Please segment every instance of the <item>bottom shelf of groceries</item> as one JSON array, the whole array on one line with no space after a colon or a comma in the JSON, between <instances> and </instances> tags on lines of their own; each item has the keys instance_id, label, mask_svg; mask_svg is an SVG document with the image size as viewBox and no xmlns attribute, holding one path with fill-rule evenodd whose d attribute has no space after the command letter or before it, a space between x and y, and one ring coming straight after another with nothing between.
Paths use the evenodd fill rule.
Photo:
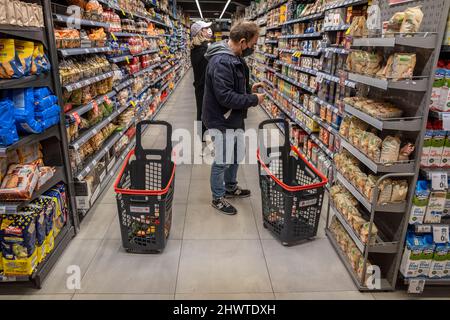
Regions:
<instances>
[{"instance_id":1,"label":"bottom shelf of groceries","mask_svg":"<svg viewBox=\"0 0 450 320\"><path fill-rule=\"evenodd\" d=\"M0 215L1 223L0 239L2 247L0 263L0 283L17 283L32 282L37 288L41 287L43 281L54 265L59 257L75 234L69 210L65 183L59 183L25 206L20 208L17 214Z\"/></svg>"}]
</instances>

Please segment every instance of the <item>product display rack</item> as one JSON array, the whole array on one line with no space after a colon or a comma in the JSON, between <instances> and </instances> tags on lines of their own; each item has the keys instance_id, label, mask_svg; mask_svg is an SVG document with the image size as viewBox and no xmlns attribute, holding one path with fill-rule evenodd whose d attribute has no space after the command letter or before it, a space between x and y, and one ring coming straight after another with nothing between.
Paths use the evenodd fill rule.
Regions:
<instances>
[{"instance_id":1,"label":"product display rack","mask_svg":"<svg viewBox=\"0 0 450 320\"><path fill-rule=\"evenodd\" d=\"M76 208L73 199L74 193L67 150L67 140L63 114L61 114L59 123L38 134L31 134L24 136L19 136L20 140L11 146L0 148L0 154L4 157L8 151L33 143L40 142L43 146L43 153L47 165L55 166L55 172L52 178L34 191L30 200L18 202L0 202L0 214L17 214L17 210L26 205L31 201L37 198L56 184L62 181L65 185L68 209L67 221L54 241L54 249L37 266L29 276L8 276L0 275L0 282L4 285L33 285L37 288L41 288L42 284L68 244L74 236L79 227L79 219L75 212ZM16 79L0 80L0 90L4 90L16 88L38 87L45 86L49 87L54 94L60 97L59 93L61 89L57 69L58 64L57 60L56 47L53 36L51 9L49 1L42 1L38 2L42 7L44 28L9 26L0 25L0 34L41 42L44 46L51 68L50 72L39 76L32 76ZM62 100L58 99L60 104Z\"/></svg>"},{"instance_id":2,"label":"product display rack","mask_svg":"<svg viewBox=\"0 0 450 320\"><path fill-rule=\"evenodd\" d=\"M424 19L420 32L408 37L398 34L391 38L378 37L364 38L354 38L351 45L355 49L361 47L376 48L380 50L404 48L411 50L419 49L425 60L419 67L423 72L410 80L391 81L348 72L345 79L322 71L290 64L276 58L272 62L273 52L284 53L318 56L329 52L345 56L352 50L342 47L321 47L313 51L276 47L279 41L266 40L258 41L258 56L265 56L264 62L258 58L249 59L255 81L263 82L267 85L266 96L282 112L280 113L304 130L326 155L332 159L334 153L329 150L305 124L298 120L295 114L299 112L313 120L321 127L333 134L340 140L340 149L344 149L357 158L362 166L369 172L382 174L378 183L391 178L402 178L408 181L408 193L407 200L400 203L386 203L378 204L376 200L370 201L335 168L333 177L355 197L364 209L369 222L369 228L376 224L379 232L375 239L369 239L367 243L375 240L375 244L365 245L352 228L334 206L331 199L328 210L326 234L359 290L370 291L365 282L365 276L361 278L357 275L350 263L349 259L339 246L334 235L328 227L332 217L335 216L356 244L364 260L363 276L367 271L367 261L375 259L381 270L381 287L374 290L391 291L395 289L402 254L414 187L419 173L419 157L425 131L426 117L433 78L430 66L435 65L437 60L434 48L439 47L447 18L448 4L441 0L431 1L415 1L399 5L380 4L382 12L382 21L387 21L395 12L402 11L409 7L420 5L424 13ZM389 165L374 162L340 135L338 130L296 101L280 92L274 84L263 75L269 73L274 77L287 81L303 92L312 94L314 102L336 111L340 114L356 117L382 132L401 132L414 139L415 149L414 160L405 161ZM315 88L312 88L276 71L276 65L317 76L319 82L325 80L334 82L338 85L358 90L367 90L377 97L383 97L387 90L391 96L407 97L408 103L414 110L401 118L379 119L362 112L349 105L336 106L315 96ZM328 10L363 4L368 2L347 0L334 2L324 6L324 11L280 23L281 27L301 22L310 22L323 19ZM326 27L320 32L305 34L282 33L277 39L292 39L307 40L327 34L346 30L350 26L345 24L335 27ZM275 47L266 54L264 47L260 49L261 44ZM440 281L430 281L430 284L449 283L441 279ZM379 190L377 186L372 199L377 199ZM439 169L421 169L428 174ZM262 107L269 117L273 117L267 109ZM287 108L283 100L288 102L291 107ZM266 30L277 30L278 26ZM265 34L260 37L265 38Z\"/></svg>"},{"instance_id":3,"label":"product display rack","mask_svg":"<svg viewBox=\"0 0 450 320\"><path fill-rule=\"evenodd\" d=\"M135 110L136 119L123 126L121 130L113 133L104 141L97 152L85 159L81 168L76 168L73 173L75 184L83 182L88 175L96 174L98 165L112 149L136 123L143 115L142 111L147 110L157 97L164 99L156 109L151 112L150 118L151 120L164 105L167 98L165 96L173 86L175 81L186 67L189 60L184 49L181 44L186 45L185 40L188 38L186 28L171 16L169 20L156 13L161 19L148 15L141 14L120 8L115 1L98 1L106 8L112 9L120 18L135 19L140 19L154 24L156 28L160 28L157 36L132 32L116 32L109 30L111 24L83 19L76 20L79 29L104 27L109 41L125 40L131 37L151 40L159 39L157 48L147 50L137 53L126 52L122 55L108 56L111 49L108 43L103 48L80 48L58 49L60 56L64 58L72 56L88 54L106 54L109 63L125 66L134 58L147 54L155 54L159 52L161 57L160 61L122 78L108 94L97 96L90 102L72 109L66 112L66 119L70 123L75 121L108 99L112 99L113 104L122 90L129 88L141 77L147 73L158 72L155 78L146 82L142 88L130 96L126 105L119 106L115 105L111 114L84 131L67 146L78 153L79 148L95 137L100 131L111 123L126 110ZM101 193L114 175L134 143L130 141L124 151L120 154L115 156L106 166L102 174L98 176L98 183L95 188L89 192L86 201L83 195L79 203L84 205L77 210L81 219L86 216ZM114 72L110 71L105 73L64 86L65 90L69 92L85 87L114 76ZM60 25L68 22L67 16L63 14L65 7L54 2L53 7L53 22ZM159 12L168 13L146 0L144 3L147 8L152 8ZM156 95L150 93L157 89ZM167 57L165 52L172 56ZM178 40L178 35L183 38Z\"/></svg>"}]
</instances>

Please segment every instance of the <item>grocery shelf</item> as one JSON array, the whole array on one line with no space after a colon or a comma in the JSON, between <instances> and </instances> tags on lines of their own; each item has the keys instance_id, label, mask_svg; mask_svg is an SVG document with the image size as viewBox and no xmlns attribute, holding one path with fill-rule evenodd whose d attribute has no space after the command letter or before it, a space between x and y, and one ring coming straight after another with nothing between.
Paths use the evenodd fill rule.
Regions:
<instances>
[{"instance_id":1,"label":"grocery shelf","mask_svg":"<svg viewBox=\"0 0 450 320\"><path fill-rule=\"evenodd\" d=\"M77 26L83 26L102 27L108 29L110 28L110 24L108 23L101 22L83 19L75 18L59 14L53 14L54 21L63 23L69 23L70 27Z\"/></svg>"},{"instance_id":2,"label":"grocery shelf","mask_svg":"<svg viewBox=\"0 0 450 320\"><path fill-rule=\"evenodd\" d=\"M266 31L274 30L279 29L283 28L282 27L282 25L277 25L279 26L274 26L266 27Z\"/></svg>"},{"instance_id":3,"label":"grocery shelf","mask_svg":"<svg viewBox=\"0 0 450 320\"><path fill-rule=\"evenodd\" d=\"M152 36L145 34L136 33L122 32L111 32L111 36L112 35L116 37L136 37L152 39L158 39L160 38L156 36Z\"/></svg>"},{"instance_id":4,"label":"grocery shelf","mask_svg":"<svg viewBox=\"0 0 450 320\"><path fill-rule=\"evenodd\" d=\"M427 91L428 87L428 77L414 79L400 80L396 81L376 78L359 74L352 73L348 73L348 78L353 81L375 87L385 90L390 89L395 89L409 91L416 91L423 92Z\"/></svg>"},{"instance_id":5,"label":"grocery shelf","mask_svg":"<svg viewBox=\"0 0 450 320\"><path fill-rule=\"evenodd\" d=\"M0 214L9 214L13 215L18 214L18 210L23 207L27 205L31 202L39 197L45 192L51 188L58 183L63 181L63 182L67 183L65 176L64 169L63 167L56 167L54 175L42 186L38 189L34 190L31 199L20 201L6 201L0 200Z\"/></svg>"},{"instance_id":6,"label":"grocery shelf","mask_svg":"<svg viewBox=\"0 0 450 320\"><path fill-rule=\"evenodd\" d=\"M263 53L264 55L265 56L272 59L275 59L279 56L275 54Z\"/></svg>"},{"instance_id":7,"label":"grocery shelf","mask_svg":"<svg viewBox=\"0 0 450 320\"><path fill-rule=\"evenodd\" d=\"M436 44L437 35L433 33L424 33L420 34L415 34L412 36L408 35L408 36L397 35L394 37L384 37L362 38L354 38L352 42L352 47L395 47L396 45L403 46L407 46L419 48L429 49L433 49Z\"/></svg>"},{"instance_id":8,"label":"grocery shelf","mask_svg":"<svg viewBox=\"0 0 450 320\"><path fill-rule=\"evenodd\" d=\"M311 134L310 136L311 140L313 140L322 150L329 158L333 159L334 157L334 153L330 150L329 149L316 135Z\"/></svg>"},{"instance_id":9,"label":"grocery shelf","mask_svg":"<svg viewBox=\"0 0 450 320\"><path fill-rule=\"evenodd\" d=\"M316 51L307 51L294 49L290 49L278 48L278 51L281 52L292 53L292 54L297 52L303 54L301 55L310 56L318 56L322 53L321 52L320 50Z\"/></svg>"},{"instance_id":10,"label":"grocery shelf","mask_svg":"<svg viewBox=\"0 0 450 320\"><path fill-rule=\"evenodd\" d=\"M110 115L97 124L91 127L78 138L74 141L69 144L71 148L76 149L78 149L85 143L100 131L114 119L126 109L129 107L129 104L126 105L116 110Z\"/></svg>"},{"instance_id":11,"label":"grocery shelf","mask_svg":"<svg viewBox=\"0 0 450 320\"><path fill-rule=\"evenodd\" d=\"M68 111L65 115L71 120L75 120L74 114L75 115L76 114L79 116L85 113L94 108L94 102L98 105L115 96L117 92L113 91L112 91L104 95L102 95L98 97L93 101L87 104L78 107Z\"/></svg>"},{"instance_id":12,"label":"grocery shelf","mask_svg":"<svg viewBox=\"0 0 450 320\"><path fill-rule=\"evenodd\" d=\"M114 134L105 142L100 150L96 152L94 157L84 166L82 170L81 170L73 176L80 180L84 179L91 171L101 159L112 147L125 133L134 123L132 120L124 129Z\"/></svg>"},{"instance_id":13,"label":"grocery shelf","mask_svg":"<svg viewBox=\"0 0 450 320\"><path fill-rule=\"evenodd\" d=\"M318 38L322 37L322 32L315 32L313 33L297 34L293 34L283 35L278 38L282 39L288 39L305 38Z\"/></svg>"},{"instance_id":14,"label":"grocery shelf","mask_svg":"<svg viewBox=\"0 0 450 320\"><path fill-rule=\"evenodd\" d=\"M267 79L265 78L261 79L261 81L265 83L271 87L274 88L274 84Z\"/></svg>"},{"instance_id":15,"label":"grocery shelf","mask_svg":"<svg viewBox=\"0 0 450 320\"><path fill-rule=\"evenodd\" d=\"M29 134L24 136L20 136L18 141L15 143L9 146L5 147L0 147L0 158L2 157L6 157L8 152L8 151L17 149L23 146L30 144L30 143L42 141L52 137L57 137L58 139L60 138L60 134L59 130L58 125L54 125L43 132L38 134Z\"/></svg>"},{"instance_id":16,"label":"grocery shelf","mask_svg":"<svg viewBox=\"0 0 450 320\"><path fill-rule=\"evenodd\" d=\"M270 72L275 73L277 72L275 69L268 66L265 66L265 70Z\"/></svg>"},{"instance_id":17,"label":"grocery shelf","mask_svg":"<svg viewBox=\"0 0 450 320\"><path fill-rule=\"evenodd\" d=\"M45 35L44 28L36 27L27 27L15 25L11 25L1 24L0 27L0 34L5 34L25 39L30 40L38 41L44 44L45 47L47 47L47 43Z\"/></svg>"},{"instance_id":18,"label":"grocery shelf","mask_svg":"<svg viewBox=\"0 0 450 320\"><path fill-rule=\"evenodd\" d=\"M404 281L404 284L408 284L412 281L410 280L425 280L425 285L438 286L449 286L450 284L450 278L441 278L437 279L421 277L419 278L406 278L402 281Z\"/></svg>"},{"instance_id":19,"label":"grocery shelf","mask_svg":"<svg viewBox=\"0 0 450 320\"><path fill-rule=\"evenodd\" d=\"M440 120L443 120L444 116L446 116L450 115L450 112L443 112L431 110L429 112L429 116Z\"/></svg>"},{"instance_id":20,"label":"grocery shelf","mask_svg":"<svg viewBox=\"0 0 450 320\"><path fill-rule=\"evenodd\" d=\"M71 84L65 85L62 86L69 92L73 91L84 87L95 83L106 79L112 77L114 74L114 72L110 71L103 74L79 81Z\"/></svg>"},{"instance_id":21,"label":"grocery shelf","mask_svg":"<svg viewBox=\"0 0 450 320\"><path fill-rule=\"evenodd\" d=\"M435 173L447 173L448 176L450 176L450 168L448 167L432 167L424 168L426 167L421 167L421 172L426 176L428 180L431 180L432 178L432 174Z\"/></svg>"},{"instance_id":22,"label":"grocery shelf","mask_svg":"<svg viewBox=\"0 0 450 320\"><path fill-rule=\"evenodd\" d=\"M361 194L359 190L351 183L338 171L336 171L336 177L355 198L370 212L374 209L374 211L381 212L403 213L406 211L407 205L406 201L395 203L378 204L373 208L372 204L365 196Z\"/></svg>"},{"instance_id":23,"label":"grocery shelf","mask_svg":"<svg viewBox=\"0 0 450 320\"><path fill-rule=\"evenodd\" d=\"M368 0L343 0L339 1L335 1L328 4L324 6L323 10L329 10L337 8L345 7L360 4L364 4L368 2Z\"/></svg>"},{"instance_id":24,"label":"grocery shelf","mask_svg":"<svg viewBox=\"0 0 450 320\"><path fill-rule=\"evenodd\" d=\"M322 12L318 12L320 13L317 13L306 16L291 20L285 22L285 23L282 24L285 25L293 24L305 21L310 21L320 19L324 17L324 13Z\"/></svg>"},{"instance_id":25,"label":"grocery shelf","mask_svg":"<svg viewBox=\"0 0 450 320\"><path fill-rule=\"evenodd\" d=\"M325 79L336 83L340 85L341 81L339 77L332 75L322 71L318 71L316 75ZM356 88L356 83L352 81L346 80L344 82L345 87L346 86L352 88Z\"/></svg>"},{"instance_id":26,"label":"grocery shelf","mask_svg":"<svg viewBox=\"0 0 450 320\"><path fill-rule=\"evenodd\" d=\"M421 129L422 118L420 117L391 118L381 119L373 117L364 112L359 110L352 106L345 104L345 111L350 114L356 117L370 125L380 130L391 130L414 131L420 131Z\"/></svg>"},{"instance_id":27,"label":"grocery shelf","mask_svg":"<svg viewBox=\"0 0 450 320\"><path fill-rule=\"evenodd\" d=\"M266 40L265 43L268 44L277 44L278 42L278 40Z\"/></svg>"},{"instance_id":28,"label":"grocery shelf","mask_svg":"<svg viewBox=\"0 0 450 320\"><path fill-rule=\"evenodd\" d=\"M359 237L355 232L353 228L349 224L345 218L342 215L335 207L331 199L330 202L330 210L337 218L344 228L349 236L351 237L354 242L361 253L364 253L366 245L362 243L362 242Z\"/></svg>"},{"instance_id":29,"label":"grocery shelf","mask_svg":"<svg viewBox=\"0 0 450 320\"><path fill-rule=\"evenodd\" d=\"M338 26L334 26L324 27L323 30L325 32L343 31L345 31L351 26L348 24L343 24L345 25Z\"/></svg>"},{"instance_id":30,"label":"grocery shelf","mask_svg":"<svg viewBox=\"0 0 450 320\"><path fill-rule=\"evenodd\" d=\"M393 286L389 284L389 282L384 278L381 279L381 284L379 289L369 289L368 287L361 284L361 280L357 274L356 274L347 257L338 244L335 237L329 229L326 229L326 234L331 244L334 248L336 253L337 253L345 268L346 268L358 290L362 292L387 291L393 290Z\"/></svg>"},{"instance_id":31,"label":"grocery shelf","mask_svg":"<svg viewBox=\"0 0 450 320\"><path fill-rule=\"evenodd\" d=\"M340 54L349 54L350 52L350 50L344 48L336 47L326 47L328 48L324 48L325 53L326 52L330 52Z\"/></svg>"},{"instance_id":32,"label":"grocery shelf","mask_svg":"<svg viewBox=\"0 0 450 320\"><path fill-rule=\"evenodd\" d=\"M313 96L313 100L317 103L328 108L335 110L337 110L338 113L340 113L339 110L339 108L323 100L316 96Z\"/></svg>"},{"instance_id":33,"label":"grocery shelf","mask_svg":"<svg viewBox=\"0 0 450 320\"><path fill-rule=\"evenodd\" d=\"M156 68L160 67L160 63L158 63L145 69L141 70L140 71L133 74L132 73L133 77L135 77L139 76Z\"/></svg>"},{"instance_id":34,"label":"grocery shelf","mask_svg":"<svg viewBox=\"0 0 450 320\"><path fill-rule=\"evenodd\" d=\"M294 85L312 93L315 93L316 90L297 81L280 73L276 73L276 76L288 82L289 82Z\"/></svg>"},{"instance_id":35,"label":"grocery shelf","mask_svg":"<svg viewBox=\"0 0 450 320\"><path fill-rule=\"evenodd\" d=\"M313 69L303 67L287 63L280 60L276 60L275 63L285 66L286 66L295 70L299 71L313 75L316 75L318 71Z\"/></svg>"},{"instance_id":36,"label":"grocery shelf","mask_svg":"<svg viewBox=\"0 0 450 320\"><path fill-rule=\"evenodd\" d=\"M283 5L289 1L287 0L282 0L277 3L268 8L267 7L267 11L270 11L279 7Z\"/></svg>"},{"instance_id":37,"label":"grocery shelf","mask_svg":"<svg viewBox=\"0 0 450 320\"><path fill-rule=\"evenodd\" d=\"M131 85L134 81L134 79L132 78L130 79L128 79L124 81L115 87L114 88L115 91L118 92Z\"/></svg>"},{"instance_id":38,"label":"grocery shelf","mask_svg":"<svg viewBox=\"0 0 450 320\"><path fill-rule=\"evenodd\" d=\"M343 147L352 154L360 161L371 170L375 173L381 172L384 173L414 173L414 161L410 161L398 162L394 164L382 164L376 163L370 159L364 154L359 150L348 142L341 136L341 146Z\"/></svg>"},{"instance_id":39,"label":"grocery shelf","mask_svg":"<svg viewBox=\"0 0 450 320\"><path fill-rule=\"evenodd\" d=\"M123 56L111 57L107 59L112 63L117 63L122 62L128 60L128 61L133 58L133 55L121 55Z\"/></svg>"},{"instance_id":40,"label":"grocery shelf","mask_svg":"<svg viewBox=\"0 0 450 320\"><path fill-rule=\"evenodd\" d=\"M51 76L47 73L39 75L34 75L23 77L16 79L6 79L0 80L0 90L11 89L21 88L34 87L38 87L47 86L52 87L51 82Z\"/></svg>"},{"instance_id":41,"label":"grocery shelf","mask_svg":"<svg viewBox=\"0 0 450 320\"><path fill-rule=\"evenodd\" d=\"M72 56L77 55L91 54L98 53L105 53L110 51L112 49L109 47L95 47L91 48L78 48L62 49L58 49L58 52L64 57Z\"/></svg>"}]
</instances>

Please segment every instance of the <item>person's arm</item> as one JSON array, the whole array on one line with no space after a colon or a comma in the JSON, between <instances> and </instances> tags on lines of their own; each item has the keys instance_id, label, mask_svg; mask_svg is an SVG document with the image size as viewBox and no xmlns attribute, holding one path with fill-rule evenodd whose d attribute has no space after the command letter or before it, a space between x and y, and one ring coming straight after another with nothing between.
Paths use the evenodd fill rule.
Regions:
<instances>
[{"instance_id":1,"label":"person's arm","mask_svg":"<svg viewBox=\"0 0 450 320\"><path fill-rule=\"evenodd\" d=\"M246 109L258 105L258 97L253 94L241 94L234 91L234 83L233 72L229 64L218 62L214 69L213 80L213 86L216 97L220 104L224 107L230 109Z\"/></svg>"}]
</instances>

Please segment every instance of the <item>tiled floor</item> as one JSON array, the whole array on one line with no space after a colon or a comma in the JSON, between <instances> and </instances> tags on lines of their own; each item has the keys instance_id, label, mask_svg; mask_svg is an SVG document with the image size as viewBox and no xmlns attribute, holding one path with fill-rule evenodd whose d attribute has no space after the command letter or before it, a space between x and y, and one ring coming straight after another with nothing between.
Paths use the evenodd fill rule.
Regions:
<instances>
[{"instance_id":1,"label":"tiled floor","mask_svg":"<svg viewBox=\"0 0 450 320\"><path fill-rule=\"evenodd\" d=\"M237 216L223 216L210 206L210 192L209 185L210 165L182 165L177 168L172 228L169 243L161 255L142 255L125 253L122 247L114 193L111 185L104 193L95 207L84 220L80 232L65 251L45 282L42 290L0 288L0 299L231 299L400 299L409 297L403 292L370 294L358 292L351 279L323 232L325 223L323 213L316 241L287 248L274 239L262 225L257 165L241 165L238 177L240 185L252 189L253 197L232 201L239 211ZM188 73L157 118L172 122L174 129L185 128L192 132L195 115L195 103L192 85L192 73ZM267 116L258 107L250 110L247 127L255 127ZM155 146L162 138L162 130L149 130L143 139L144 146ZM80 286L66 286L76 284L70 271L70 266L79 266ZM427 292L428 297L449 297L448 292Z\"/></svg>"}]
</instances>

